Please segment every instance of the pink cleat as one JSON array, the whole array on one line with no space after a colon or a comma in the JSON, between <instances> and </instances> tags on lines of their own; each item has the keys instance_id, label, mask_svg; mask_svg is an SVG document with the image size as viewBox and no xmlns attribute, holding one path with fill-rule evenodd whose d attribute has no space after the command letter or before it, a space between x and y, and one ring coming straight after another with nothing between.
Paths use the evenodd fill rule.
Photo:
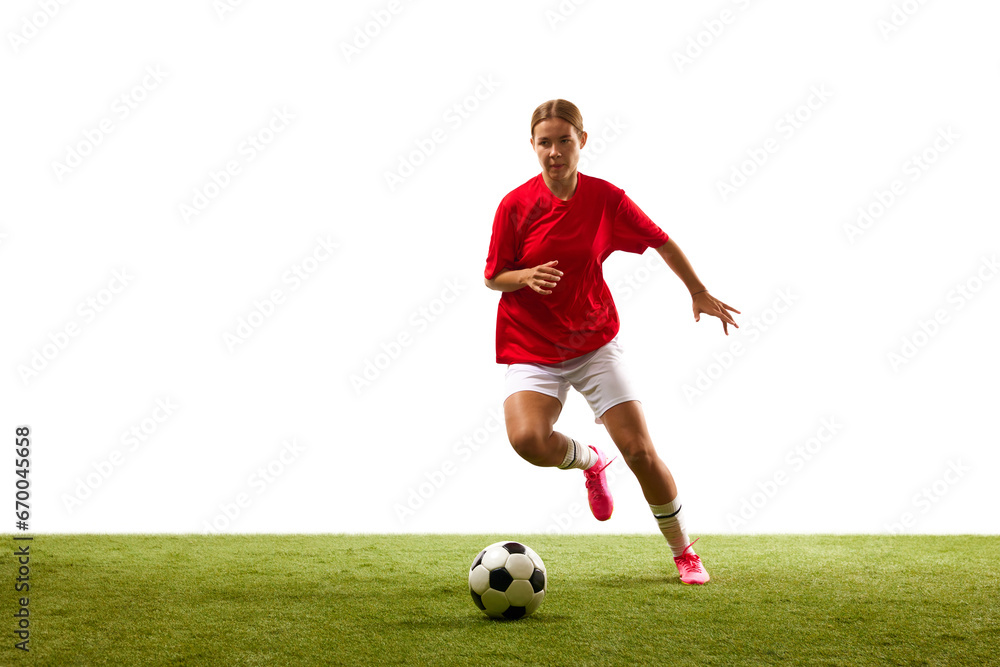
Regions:
<instances>
[{"instance_id":1,"label":"pink cleat","mask_svg":"<svg viewBox=\"0 0 1000 667\"><path fill-rule=\"evenodd\" d=\"M614 502L607 481L606 475L604 471L614 459L606 461L603 452L594 447L589 446L598 456L597 462L590 468L584 471L590 507L595 518L600 521L604 521L610 518L613 512Z\"/></svg>"},{"instance_id":2,"label":"pink cleat","mask_svg":"<svg viewBox=\"0 0 1000 667\"><path fill-rule=\"evenodd\" d=\"M701 562L700 557L696 554L691 549L696 539L687 546L681 556L673 558L679 572L681 582L685 584L706 584L710 579L709 575Z\"/></svg>"}]
</instances>

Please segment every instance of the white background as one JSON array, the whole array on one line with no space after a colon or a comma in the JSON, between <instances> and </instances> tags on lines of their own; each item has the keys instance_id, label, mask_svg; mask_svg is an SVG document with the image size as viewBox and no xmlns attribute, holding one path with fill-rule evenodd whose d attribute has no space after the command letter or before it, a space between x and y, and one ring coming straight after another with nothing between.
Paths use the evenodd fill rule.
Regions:
<instances>
[{"instance_id":1,"label":"white background","mask_svg":"<svg viewBox=\"0 0 1000 667\"><path fill-rule=\"evenodd\" d=\"M995 33L1000 7L990 2L723 2L364 2L54 2L6 1L0 84L4 93L0 216L1 426L12 447L15 425L32 426L32 531L51 532L656 532L639 487L620 461L612 468L616 515L604 524L588 515L580 472L533 468L514 454L498 421L504 368L494 362L497 294L481 283L493 216L501 197L540 171L528 141L531 111L541 102L561 96L580 106L590 138L580 170L619 186L682 247L712 294L742 311L740 331L726 338L716 319L694 323L686 289L655 254L615 254L604 265L622 320L621 336L655 444L678 480L691 532L999 532L995 508L998 302L997 168L1000 50ZM581 396L573 393L556 429L615 451ZM14 497L13 452L8 449L3 497ZM860 206L881 213L852 235ZM294 266L312 270L301 284L285 279ZM233 346L240 320L260 324ZM231 160L240 173L219 176ZM744 352L725 357L735 340Z\"/></svg>"}]
</instances>

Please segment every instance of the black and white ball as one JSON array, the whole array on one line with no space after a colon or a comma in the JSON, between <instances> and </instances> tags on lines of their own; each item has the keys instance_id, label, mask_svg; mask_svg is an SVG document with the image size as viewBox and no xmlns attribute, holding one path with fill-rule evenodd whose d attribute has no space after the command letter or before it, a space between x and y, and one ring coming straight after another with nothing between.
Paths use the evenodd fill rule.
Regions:
<instances>
[{"instance_id":1,"label":"black and white ball","mask_svg":"<svg viewBox=\"0 0 1000 667\"><path fill-rule=\"evenodd\" d=\"M517 542L506 541L492 544L481 551L473 561L469 574L469 583L471 595L477 607L493 618L519 619L528 616L540 606L547 590L547 578L545 566L541 558L530 548Z\"/></svg>"}]
</instances>

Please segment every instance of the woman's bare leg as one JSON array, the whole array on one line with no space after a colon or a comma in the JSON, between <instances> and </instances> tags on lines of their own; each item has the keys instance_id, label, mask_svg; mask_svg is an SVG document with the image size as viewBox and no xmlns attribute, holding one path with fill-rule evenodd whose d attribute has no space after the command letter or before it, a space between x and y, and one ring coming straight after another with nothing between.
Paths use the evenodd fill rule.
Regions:
<instances>
[{"instance_id":1,"label":"woman's bare leg","mask_svg":"<svg viewBox=\"0 0 1000 667\"><path fill-rule=\"evenodd\" d=\"M636 401L629 401L616 405L604 412L601 418L615 444L639 482L647 502L652 505L658 505L670 502L677 496L677 487L669 470L656 452L649 434L640 403Z\"/></svg>"},{"instance_id":2,"label":"woman's bare leg","mask_svg":"<svg viewBox=\"0 0 1000 667\"><path fill-rule=\"evenodd\" d=\"M569 445L569 438L563 434L553 431L554 425L562 409L562 405L557 398L536 391L525 390L516 392L508 397L504 404L506 426L510 443L520 456L534 465L544 467L559 466L563 461Z\"/></svg>"}]
</instances>

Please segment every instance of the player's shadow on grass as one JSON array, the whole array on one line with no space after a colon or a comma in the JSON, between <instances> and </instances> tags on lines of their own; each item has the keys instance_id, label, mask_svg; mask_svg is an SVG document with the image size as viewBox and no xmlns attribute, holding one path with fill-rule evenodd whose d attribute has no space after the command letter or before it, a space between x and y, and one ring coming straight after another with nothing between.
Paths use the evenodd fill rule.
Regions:
<instances>
[{"instance_id":1,"label":"player's shadow on grass","mask_svg":"<svg viewBox=\"0 0 1000 667\"><path fill-rule=\"evenodd\" d=\"M484 615L477 619L473 619L476 623L491 624L511 625L520 623L524 625L551 624L562 623L572 619L574 617L566 615L539 611L526 618L520 619L497 619L488 617Z\"/></svg>"},{"instance_id":2,"label":"player's shadow on grass","mask_svg":"<svg viewBox=\"0 0 1000 667\"><path fill-rule=\"evenodd\" d=\"M507 625L535 625L560 624L572 619L573 617L561 614L536 612L527 618L519 619L495 619L482 614L470 614L448 618L426 618L417 620L411 619L397 621L396 624L407 628L416 628L434 631L467 629L471 626L482 627L487 627L492 624Z\"/></svg>"},{"instance_id":3,"label":"player's shadow on grass","mask_svg":"<svg viewBox=\"0 0 1000 667\"><path fill-rule=\"evenodd\" d=\"M632 576L618 578L600 579L592 580L587 583L593 586L618 590L625 588L646 588L655 589L665 585L670 586L674 585L683 586L678 576L674 576L653 574Z\"/></svg>"}]
</instances>

